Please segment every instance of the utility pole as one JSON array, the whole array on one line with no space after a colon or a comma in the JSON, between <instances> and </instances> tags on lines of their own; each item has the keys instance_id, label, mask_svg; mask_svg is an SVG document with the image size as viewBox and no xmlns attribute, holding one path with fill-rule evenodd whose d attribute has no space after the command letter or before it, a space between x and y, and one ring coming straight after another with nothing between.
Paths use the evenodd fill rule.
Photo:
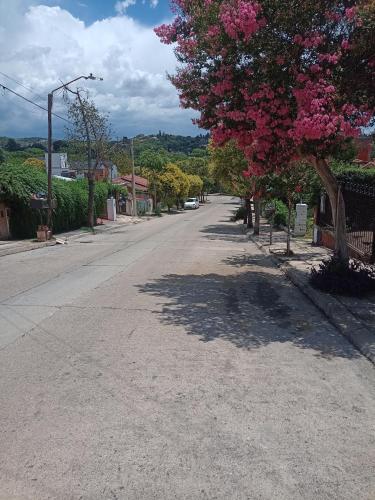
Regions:
<instances>
[{"instance_id":1,"label":"utility pole","mask_svg":"<svg viewBox=\"0 0 375 500\"><path fill-rule=\"evenodd\" d=\"M47 166L48 178L48 189L47 193L48 213L47 223L48 229L52 230L52 113L53 97L53 93L49 93L48 96L48 162Z\"/></svg>"},{"instance_id":2,"label":"utility pole","mask_svg":"<svg viewBox=\"0 0 375 500\"><path fill-rule=\"evenodd\" d=\"M132 206L133 210L132 210L134 218L135 217L137 217L137 211L136 198L135 179L135 171L134 154L134 150L133 137L131 140L131 148L132 168L132 196L133 202Z\"/></svg>"},{"instance_id":3,"label":"utility pole","mask_svg":"<svg viewBox=\"0 0 375 500\"><path fill-rule=\"evenodd\" d=\"M54 92L66 87L70 84L75 82L81 79L90 80L103 80L103 78L96 78L91 73L87 76L80 76L62 85L51 91L48 95L48 158L47 162L48 182L48 191L47 195L48 209L48 220L47 224L49 229L52 230L52 217L53 213L52 198L52 118L53 96Z\"/></svg>"}]
</instances>

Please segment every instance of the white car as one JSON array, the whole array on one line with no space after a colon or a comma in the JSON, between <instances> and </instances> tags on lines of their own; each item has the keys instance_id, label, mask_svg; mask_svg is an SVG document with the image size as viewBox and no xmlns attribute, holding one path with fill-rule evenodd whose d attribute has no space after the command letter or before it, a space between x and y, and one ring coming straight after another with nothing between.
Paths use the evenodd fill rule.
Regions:
<instances>
[{"instance_id":1,"label":"white car","mask_svg":"<svg viewBox=\"0 0 375 500\"><path fill-rule=\"evenodd\" d=\"M199 208L199 202L197 198L188 198L184 203L184 209L195 209Z\"/></svg>"}]
</instances>

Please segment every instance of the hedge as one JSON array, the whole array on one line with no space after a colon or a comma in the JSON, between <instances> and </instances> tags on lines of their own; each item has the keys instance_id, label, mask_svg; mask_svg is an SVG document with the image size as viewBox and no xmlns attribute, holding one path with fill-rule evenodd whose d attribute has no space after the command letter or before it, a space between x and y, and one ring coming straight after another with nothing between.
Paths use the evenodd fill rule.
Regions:
<instances>
[{"instance_id":1,"label":"hedge","mask_svg":"<svg viewBox=\"0 0 375 500\"><path fill-rule=\"evenodd\" d=\"M369 186L375 186L375 168L371 168L367 169L341 162L332 162L332 168L336 176L339 181L344 183L349 182L356 184L363 184Z\"/></svg>"},{"instance_id":2,"label":"hedge","mask_svg":"<svg viewBox=\"0 0 375 500\"><path fill-rule=\"evenodd\" d=\"M36 193L47 193L47 173L32 166L26 166L11 164L3 164L0 168L0 200L6 202L11 209L10 226L11 233L14 238L31 238L35 236L37 227L41 222L45 223L46 211L31 210L30 205L30 197ZM68 182L60 179L52 178L52 193L57 202L57 206L53 214L53 226L56 233L66 230L76 229L87 224L88 189L86 180L80 180ZM95 186L95 212L98 216L104 211L106 200L111 189L111 184L104 182L98 182Z\"/></svg>"}]
</instances>

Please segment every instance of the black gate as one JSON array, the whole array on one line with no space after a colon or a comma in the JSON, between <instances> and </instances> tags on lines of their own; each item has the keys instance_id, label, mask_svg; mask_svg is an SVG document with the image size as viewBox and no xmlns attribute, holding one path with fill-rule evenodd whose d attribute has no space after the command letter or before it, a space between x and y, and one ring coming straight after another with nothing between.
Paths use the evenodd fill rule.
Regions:
<instances>
[{"instance_id":1,"label":"black gate","mask_svg":"<svg viewBox=\"0 0 375 500\"><path fill-rule=\"evenodd\" d=\"M375 187L348 182L345 182L341 184L345 205L347 233L347 242L352 254L364 261L374 263L375 261ZM333 229L333 222L330 204L327 194L321 201L318 217L318 225L323 228L328 228Z\"/></svg>"}]
</instances>

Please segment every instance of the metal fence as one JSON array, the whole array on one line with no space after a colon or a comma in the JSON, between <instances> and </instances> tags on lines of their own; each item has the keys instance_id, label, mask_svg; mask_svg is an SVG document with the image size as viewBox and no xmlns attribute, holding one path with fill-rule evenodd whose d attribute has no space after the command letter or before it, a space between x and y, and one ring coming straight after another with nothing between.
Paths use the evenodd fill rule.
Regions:
<instances>
[{"instance_id":1,"label":"metal fence","mask_svg":"<svg viewBox=\"0 0 375 500\"><path fill-rule=\"evenodd\" d=\"M348 246L352 250L352 254L364 261L374 263L375 261L375 187L354 183L346 182L342 184L342 191L345 203L346 215L347 237ZM327 195L324 195L321 200L318 215L318 225L323 228L333 229L333 221L330 203Z\"/></svg>"}]
</instances>

